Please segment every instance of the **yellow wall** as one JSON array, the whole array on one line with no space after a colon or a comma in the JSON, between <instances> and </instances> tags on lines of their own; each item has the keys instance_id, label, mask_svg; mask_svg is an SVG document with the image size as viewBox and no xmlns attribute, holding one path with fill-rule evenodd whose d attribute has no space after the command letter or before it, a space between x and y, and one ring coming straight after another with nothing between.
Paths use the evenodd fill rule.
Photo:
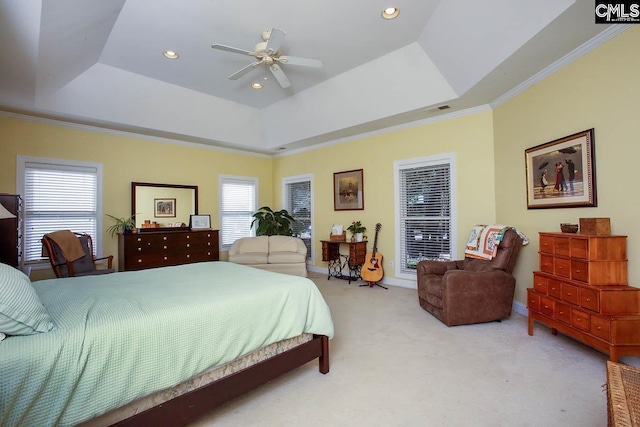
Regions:
<instances>
[{"instance_id":1,"label":"yellow wall","mask_svg":"<svg viewBox=\"0 0 640 427\"><path fill-rule=\"evenodd\" d=\"M231 152L154 141L138 138L54 125L8 117L0 117L0 192L16 193L16 155L58 158L103 163L104 193L103 197L104 213L124 218L131 214L131 182L144 182L197 185L199 196L199 214L211 214L212 227L218 227L219 174L257 177L259 181L259 203L270 204L273 191L271 159L264 156L245 155ZM117 240L104 233L103 253L117 255ZM112 223L105 216L104 221L105 230ZM38 278L38 272L34 272L33 277Z\"/></svg>"},{"instance_id":2,"label":"yellow wall","mask_svg":"<svg viewBox=\"0 0 640 427\"><path fill-rule=\"evenodd\" d=\"M259 205L282 206L281 178L312 173L314 181L314 232L315 266L323 268L319 240L326 238L333 223L348 225L353 220L363 220L372 239L376 222L382 223L377 249L384 255L385 276L393 281L393 271L387 262L395 260L394 178L393 162L399 160L451 152L456 154L458 256L462 256L467 232L475 223L492 222L515 225L531 238L531 244L523 249L515 271L517 278L516 300L525 303L526 288L532 284L531 272L538 268L538 231L559 231L560 222L577 222L579 217L611 217L613 233L628 235L629 283L640 287L640 263L634 262L640 252L640 233L635 226L638 210L636 198L639 180L635 170L640 148L636 140L640 93L640 28L633 27L492 111L483 111L467 116L367 137L272 159L264 157L159 142L150 140L0 117L0 192L15 192L15 159L18 154L99 162L104 164L104 212L124 217L130 213L130 182L135 181L199 185L200 213L211 213L214 228L218 226L218 174L253 176L259 177ZM527 210L524 162L524 149L593 127L595 131L598 208L588 208ZM361 211L333 211L333 172L364 168L365 209ZM117 253L116 241L105 235L104 253Z\"/></svg>"},{"instance_id":3,"label":"yellow wall","mask_svg":"<svg viewBox=\"0 0 640 427\"><path fill-rule=\"evenodd\" d=\"M542 231L560 231L559 224L563 222L578 223L579 217L611 217L612 234L628 235L629 284L640 287L640 230L638 226L638 190L640 186L638 128L640 116L640 28L635 26L495 109L494 115L497 221L516 225L531 238L531 244L523 249L516 267L517 285L516 300L526 302L526 288L532 285L532 271L539 269L537 232ZM524 149L590 128L595 128L595 158L598 207L527 210L525 187Z\"/></svg>"},{"instance_id":4,"label":"yellow wall","mask_svg":"<svg viewBox=\"0 0 640 427\"><path fill-rule=\"evenodd\" d=\"M376 222L382 224L378 239L378 250L383 256L385 277L394 278L394 272L389 266L389 261L395 261L394 168L394 161L451 152L456 153L457 205L457 224L462 233L458 237L458 250L462 256L468 230L478 222L495 222L495 215L493 131L492 114L489 110L449 120L373 136L274 159L274 204L281 207L281 178L312 173L314 185L314 223L316 260L315 265L322 267L320 239L327 239L333 224L343 224L346 228L353 220L361 220L366 227L369 238L373 239ZM344 211L334 211L333 198L333 173L363 168L364 177L364 210Z\"/></svg>"}]
</instances>

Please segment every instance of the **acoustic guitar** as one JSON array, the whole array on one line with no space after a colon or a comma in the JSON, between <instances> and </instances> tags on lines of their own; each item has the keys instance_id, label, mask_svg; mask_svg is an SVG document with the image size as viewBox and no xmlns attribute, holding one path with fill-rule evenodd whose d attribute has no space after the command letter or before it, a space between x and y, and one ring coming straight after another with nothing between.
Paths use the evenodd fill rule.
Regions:
<instances>
[{"instance_id":1,"label":"acoustic guitar","mask_svg":"<svg viewBox=\"0 0 640 427\"><path fill-rule=\"evenodd\" d=\"M363 280L371 283L375 283L381 281L384 275L383 271L382 262L383 256L377 250L377 245L378 233L381 227L381 223L377 223L373 247L373 251L366 254L365 261L361 269L360 275Z\"/></svg>"}]
</instances>

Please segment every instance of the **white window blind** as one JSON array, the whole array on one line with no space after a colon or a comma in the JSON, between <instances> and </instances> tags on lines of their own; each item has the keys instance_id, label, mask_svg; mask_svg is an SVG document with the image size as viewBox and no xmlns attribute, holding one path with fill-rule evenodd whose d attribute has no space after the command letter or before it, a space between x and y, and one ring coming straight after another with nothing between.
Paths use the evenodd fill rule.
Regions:
<instances>
[{"instance_id":1,"label":"white window blind","mask_svg":"<svg viewBox=\"0 0 640 427\"><path fill-rule=\"evenodd\" d=\"M52 159L19 158L20 181L21 192L24 198L24 263L33 263L43 260L41 240L44 234L59 230L69 230L90 235L94 243L94 251L98 251L101 246L101 233L97 232L102 223L100 219L101 212L99 200L101 189L102 166L94 163L60 161Z\"/></svg>"},{"instance_id":2,"label":"white window blind","mask_svg":"<svg viewBox=\"0 0 640 427\"><path fill-rule=\"evenodd\" d=\"M452 179L453 178L451 160L446 159L424 160L417 162L408 162L397 167L397 189L399 213L399 256L398 261L399 273L409 274L414 273L418 262L425 259L452 259L455 242L451 235L455 235L452 229L453 194Z\"/></svg>"},{"instance_id":3,"label":"white window blind","mask_svg":"<svg viewBox=\"0 0 640 427\"><path fill-rule=\"evenodd\" d=\"M224 176L220 178L220 199L220 219L221 229L220 233L221 245L222 250L228 250L235 240L244 237L254 236L255 232L250 225L253 220L252 215L256 212L257 190L257 179L253 178L235 177Z\"/></svg>"},{"instance_id":4,"label":"white window blind","mask_svg":"<svg viewBox=\"0 0 640 427\"><path fill-rule=\"evenodd\" d=\"M284 207L296 221L292 226L294 236L301 238L307 248L307 259L312 260L312 226L311 222L312 214L312 182L309 176L301 177L285 178L283 181L283 191Z\"/></svg>"}]
</instances>

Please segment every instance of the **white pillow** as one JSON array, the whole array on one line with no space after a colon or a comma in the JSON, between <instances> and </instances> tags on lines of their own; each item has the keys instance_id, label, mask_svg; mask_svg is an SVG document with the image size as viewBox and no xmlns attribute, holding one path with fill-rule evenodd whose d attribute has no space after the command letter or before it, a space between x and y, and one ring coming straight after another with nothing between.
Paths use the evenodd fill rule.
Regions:
<instances>
[{"instance_id":1,"label":"white pillow","mask_svg":"<svg viewBox=\"0 0 640 427\"><path fill-rule=\"evenodd\" d=\"M0 262L0 333L8 335L27 335L50 331L55 328L53 321L40 301L29 279L22 271Z\"/></svg>"}]
</instances>

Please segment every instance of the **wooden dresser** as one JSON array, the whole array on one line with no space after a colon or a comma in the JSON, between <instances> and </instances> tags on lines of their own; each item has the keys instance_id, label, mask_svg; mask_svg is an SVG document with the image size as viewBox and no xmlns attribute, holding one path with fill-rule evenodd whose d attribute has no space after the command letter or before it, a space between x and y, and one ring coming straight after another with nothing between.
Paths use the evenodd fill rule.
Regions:
<instances>
[{"instance_id":1,"label":"wooden dresser","mask_svg":"<svg viewBox=\"0 0 640 427\"><path fill-rule=\"evenodd\" d=\"M13 218L8 218L0 219L0 262L5 263L12 266L17 267L21 264L23 239L21 235L22 229L22 200L19 195L5 194L0 194L0 203L7 211L16 216Z\"/></svg>"},{"instance_id":2,"label":"wooden dresser","mask_svg":"<svg viewBox=\"0 0 640 427\"><path fill-rule=\"evenodd\" d=\"M131 234L118 234L118 271L128 271L198 262L219 260L219 239L218 230L172 230L168 231L148 231Z\"/></svg>"},{"instance_id":3,"label":"wooden dresser","mask_svg":"<svg viewBox=\"0 0 640 427\"><path fill-rule=\"evenodd\" d=\"M533 273L533 288L528 289L528 307L529 311L528 334L533 336L534 320L538 321L550 327L554 336L559 331L609 355L611 361L617 362L620 356L640 355L640 289L627 285L627 263L626 236L611 236L559 233L540 233L540 270Z\"/></svg>"}]
</instances>

